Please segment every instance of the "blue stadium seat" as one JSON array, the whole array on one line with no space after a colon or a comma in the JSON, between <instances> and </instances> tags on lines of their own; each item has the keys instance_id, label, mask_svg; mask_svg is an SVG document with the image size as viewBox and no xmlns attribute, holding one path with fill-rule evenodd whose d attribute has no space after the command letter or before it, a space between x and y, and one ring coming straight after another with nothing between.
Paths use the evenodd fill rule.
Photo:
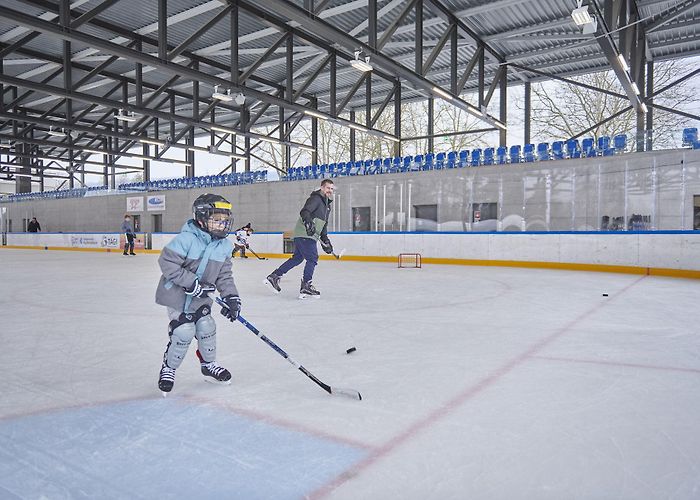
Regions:
<instances>
[{"instance_id":1,"label":"blue stadium seat","mask_svg":"<svg viewBox=\"0 0 700 500\"><path fill-rule=\"evenodd\" d=\"M391 168L393 159L391 158L384 158L382 162L381 171L381 173L387 173L391 172Z\"/></svg>"},{"instance_id":2,"label":"blue stadium seat","mask_svg":"<svg viewBox=\"0 0 700 500\"><path fill-rule=\"evenodd\" d=\"M552 143L551 150L551 155L554 160L559 160L564 159L564 145L563 141L556 141Z\"/></svg>"},{"instance_id":3,"label":"blue stadium seat","mask_svg":"<svg viewBox=\"0 0 700 500\"><path fill-rule=\"evenodd\" d=\"M459 167L462 168L468 166L469 160L469 151L467 150L461 150L458 155Z\"/></svg>"},{"instance_id":4,"label":"blue stadium seat","mask_svg":"<svg viewBox=\"0 0 700 500\"><path fill-rule=\"evenodd\" d=\"M534 162L535 160L535 145L533 144L526 144L523 149L523 157L525 162Z\"/></svg>"},{"instance_id":5,"label":"blue stadium seat","mask_svg":"<svg viewBox=\"0 0 700 500\"><path fill-rule=\"evenodd\" d=\"M550 159L549 148L549 143L539 143L537 146L537 159L540 161L549 161Z\"/></svg>"},{"instance_id":6,"label":"blue stadium seat","mask_svg":"<svg viewBox=\"0 0 700 500\"><path fill-rule=\"evenodd\" d=\"M689 128L684 128L682 138L682 144L685 148L689 146L694 147L694 143L698 140L698 127L687 127Z\"/></svg>"},{"instance_id":7,"label":"blue stadium seat","mask_svg":"<svg viewBox=\"0 0 700 500\"><path fill-rule=\"evenodd\" d=\"M413 156L404 156L402 160L401 172L406 172L411 170L413 163L414 159Z\"/></svg>"},{"instance_id":8,"label":"blue stadium seat","mask_svg":"<svg viewBox=\"0 0 700 500\"><path fill-rule=\"evenodd\" d=\"M414 166L412 169L414 168L418 170L422 170L422 165L424 160L424 156L422 155L416 155L414 158Z\"/></svg>"},{"instance_id":9,"label":"blue stadium seat","mask_svg":"<svg viewBox=\"0 0 700 500\"><path fill-rule=\"evenodd\" d=\"M496 153L496 163L502 165L507 164L507 154L508 150L506 146L501 146L497 148Z\"/></svg>"},{"instance_id":10,"label":"blue stadium seat","mask_svg":"<svg viewBox=\"0 0 700 500\"><path fill-rule=\"evenodd\" d=\"M441 169L445 166L446 154L443 152L436 154L435 161L435 169Z\"/></svg>"},{"instance_id":11,"label":"blue stadium seat","mask_svg":"<svg viewBox=\"0 0 700 500\"><path fill-rule=\"evenodd\" d=\"M581 156L581 150L579 145L579 141L576 139L570 139L566 141L566 156L571 159L580 158Z\"/></svg>"},{"instance_id":12,"label":"blue stadium seat","mask_svg":"<svg viewBox=\"0 0 700 500\"><path fill-rule=\"evenodd\" d=\"M594 145L594 138L585 138L582 142L582 157L591 157L597 155Z\"/></svg>"},{"instance_id":13,"label":"blue stadium seat","mask_svg":"<svg viewBox=\"0 0 700 500\"><path fill-rule=\"evenodd\" d=\"M477 149L472 150L471 155L471 157L470 166L475 167L480 165L481 161L482 150L477 148Z\"/></svg>"},{"instance_id":14,"label":"blue stadium seat","mask_svg":"<svg viewBox=\"0 0 700 500\"><path fill-rule=\"evenodd\" d=\"M597 147L598 152L604 156L610 156L614 154L614 150L610 144L610 136L600 136L597 141L598 149Z\"/></svg>"},{"instance_id":15,"label":"blue stadium seat","mask_svg":"<svg viewBox=\"0 0 700 500\"><path fill-rule=\"evenodd\" d=\"M494 161L494 150L493 146L488 148L483 149L483 165L493 165Z\"/></svg>"},{"instance_id":16,"label":"blue stadium seat","mask_svg":"<svg viewBox=\"0 0 700 500\"><path fill-rule=\"evenodd\" d=\"M457 157L457 153L453 151L447 153L446 167L451 169L456 167L458 163Z\"/></svg>"},{"instance_id":17,"label":"blue stadium seat","mask_svg":"<svg viewBox=\"0 0 700 500\"><path fill-rule=\"evenodd\" d=\"M426 153L424 162L422 166L422 170L432 170L434 167L434 154L432 153Z\"/></svg>"},{"instance_id":18,"label":"blue stadium seat","mask_svg":"<svg viewBox=\"0 0 700 500\"><path fill-rule=\"evenodd\" d=\"M627 134L619 134L613 137L613 145L616 153L620 154L626 152L627 142Z\"/></svg>"},{"instance_id":19,"label":"blue stadium seat","mask_svg":"<svg viewBox=\"0 0 700 500\"><path fill-rule=\"evenodd\" d=\"M514 164L515 163L520 163L521 161L521 146L519 145L514 145L512 146L511 146L509 151L510 159L510 163Z\"/></svg>"}]
</instances>

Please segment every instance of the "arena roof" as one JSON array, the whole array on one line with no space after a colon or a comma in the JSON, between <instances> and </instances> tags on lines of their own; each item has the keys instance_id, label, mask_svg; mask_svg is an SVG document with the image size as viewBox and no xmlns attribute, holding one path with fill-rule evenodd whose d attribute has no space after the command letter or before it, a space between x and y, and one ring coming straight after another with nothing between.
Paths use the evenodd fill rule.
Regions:
<instances>
[{"instance_id":1,"label":"arena roof","mask_svg":"<svg viewBox=\"0 0 700 500\"><path fill-rule=\"evenodd\" d=\"M317 109L321 116L350 125L340 112L375 110L378 115L393 101L442 96L484 120L488 126L502 126L503 114L488 107L491 98L503 85L615 69L634 108L643 104L629 85L642 81L646 62L688 57L700 53L700 0L587 0L584 5L598 22L596 30L587 34L571 18L576 0L269 0L205 1L183 0L5 0L0 7L0 50L4 104L0 139L14 140L19 116L32 125L34 143L57 140L47 133L53 125L81 133L82 141L107 135L120 140L120 150L135 143L128 138L145 134L159 139L175 133L174 142L193 134L237 132L254 140L261 137L242 125L279 123L280 116L291 125L308 116L304 110ZM245 94L245 114L237 103L212 99L214 84ZM372 73L362 73L349 64L358 48L371 58ZM119 108L136 114L137 122L126 123L113 119ZM615 61L620 54L632 68L628 73ZM206 127L213 122L224 129L216 131ZM78 142L78 138L60 138L59 142Z\"/></svg>"}]
</instances>

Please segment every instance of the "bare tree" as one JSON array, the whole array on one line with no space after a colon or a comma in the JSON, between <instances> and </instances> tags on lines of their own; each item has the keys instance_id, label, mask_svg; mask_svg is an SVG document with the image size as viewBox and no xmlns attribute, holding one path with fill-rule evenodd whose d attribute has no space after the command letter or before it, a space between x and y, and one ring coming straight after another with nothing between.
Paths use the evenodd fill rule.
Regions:
<instances>
[{"instance_id":1,"label":"bare tree","mask_svg":"<svg viewBox=\"0 0 700 500\"><path fill-rule=\"evenodd\" d=\"M626 134L634 139L636 132L636 112L632 110L625 112L610 120L606 119L630 106L629 100L584 88L570 83L556 82L535 83L532 87L533 96L531 116L534 138L541 141L562 140L577 136L582 132L593 127L587 135L596 139L602 136L612 137L618 134ZM692 120L680 115L655 109L654 116L653 147L678 147L680 140L680 130ZM654 102L672 109L685 109L697 105L700 99L695 88L689 79L654 97ZM656 64L654 68L654 86L657 90L695 68L690 68L688 63L676 60ZM615 74L611 71L581 75L570 79L605 90L625 94ZM522 107L521 103L516 102L517 106Z\"/></svg>"}]
</instances>

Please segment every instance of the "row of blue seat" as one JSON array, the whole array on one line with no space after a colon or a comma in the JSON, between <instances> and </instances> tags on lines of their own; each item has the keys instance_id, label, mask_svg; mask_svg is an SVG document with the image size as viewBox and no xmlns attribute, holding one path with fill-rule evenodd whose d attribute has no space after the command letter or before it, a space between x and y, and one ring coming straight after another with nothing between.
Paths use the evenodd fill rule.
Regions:
<instances>
[{"instance_id":1,"label":"row of blue seat","mask_svg":"<svg viewBox=\"0 0 700 500\"><path fill-rule=\"evenodd\" d=\"M575 139L567 141L556 141L551 143L528 144L524 146L516 145L509 147L487 148L444 153L389 158L308 166L304 167L296 167L289 170L286 180L290 181L314 178L354 175L374 175L374 174L470 167L499 164L508 164L602 156L608 156L626 151L627 145L627 135L621 134L611 139L607 136L597 139L587 138L580 142Z\"/></svg>"},{"instance_id":2,"label":"row of blue seat","mask_svg":"<svg viewBox=\"0 0 700 500\"><path fill-rule=\"evenodd\" d=\"M77 198L98 194L99 191L104 191L108 190L108 186L92 186L63 190L13 194L7 196L7 201L20 201L42 199L54 199Z\"/></svg>"},{"instance_id":3,"label":"row of blue seat","mask_svg":"<svg viewBox=\"0 0 700 500\"><path fill-rule=\"evenodd\" d=\"M328 177L392 173L496 165L526 163L556 160L610 156L627 152L628 140L627 134L619 134L611 138L607 136L598 137L597 141L592 138L586 138L581 141L574 139L549 143L514 145L509 148L505 147L465 150L455 152L399 157L382 158L291 168L284 180L290 181ZM685 129L684 134L684 143L700 149L697 139L697 129Z\"/></svg>"},{"instance_id":4,"label":"row of blue seat","mask_svg":"<svg viewBox=\"0 0 700 500\"><path fill-rule=\"evenodd\" d=\"M180 178L159 180L143 182L119 184L119 189L123 191L154 191L178 189L186 189L248 184L267 181L267 170L247 172Z\"/></svg>"}]
</instances>

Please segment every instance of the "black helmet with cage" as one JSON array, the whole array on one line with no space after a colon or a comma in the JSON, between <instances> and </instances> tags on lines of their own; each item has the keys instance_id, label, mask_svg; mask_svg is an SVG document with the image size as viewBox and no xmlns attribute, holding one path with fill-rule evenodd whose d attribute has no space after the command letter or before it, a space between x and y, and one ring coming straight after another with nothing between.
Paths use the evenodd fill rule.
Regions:
<instances>
[{"instance_id":1,"label":"black helmet with cage","mask_svg":"<svg viewBox=\"0 0 700 500\"><path fill-rule=\"evenodd\" d=\"M192 209L194 219L201 229L207 232L214 238L221 239L226 237L229 233L233 223L233 217L231 211L232 205L222 196L208 193L200 195L194 202Z\"/></svg>"}]
</instances>

